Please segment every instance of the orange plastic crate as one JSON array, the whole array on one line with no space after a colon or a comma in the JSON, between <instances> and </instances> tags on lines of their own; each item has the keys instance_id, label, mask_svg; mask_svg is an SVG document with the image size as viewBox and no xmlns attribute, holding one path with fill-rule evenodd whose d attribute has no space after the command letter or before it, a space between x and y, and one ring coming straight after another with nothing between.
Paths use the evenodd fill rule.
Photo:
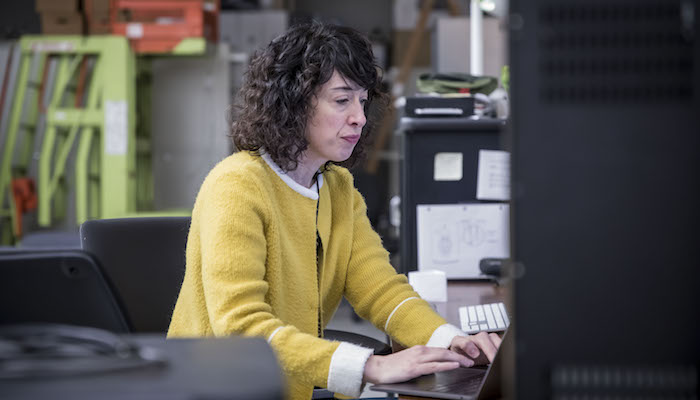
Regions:
<instances>
[{"instance_id":1,"label":"orange plastic crate","mask_svg":"<svg viewBox=\"0 0 700 400\"><path fill-rule=\"evenodd\" d=\"M127 36L135 52L140 53L167 53L172 51L184 38L203 37L215 43L218 39L218 23L219 1L214 2L198 0L112 0L110 11L110 17L113 34Z\"/></svg>"}]
</instances>

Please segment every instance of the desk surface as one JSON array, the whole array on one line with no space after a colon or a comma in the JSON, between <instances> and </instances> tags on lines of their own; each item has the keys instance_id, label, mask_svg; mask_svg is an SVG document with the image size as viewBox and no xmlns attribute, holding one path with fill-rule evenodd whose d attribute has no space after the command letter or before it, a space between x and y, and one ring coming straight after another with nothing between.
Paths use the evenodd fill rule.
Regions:
<instances>
[{"instance_id":1,"label":"desk surface","mask_svg":"<svg viewBox=\"0 0 700 400\"><path fill-rule=\"evenodd\" d=\"M459 307L470 305L485 304L497 302L504 302L506 299L507 289L490 281L448 281L448 302L433 303L437 312L447 320L451 324L457 327L461 327L461 323L459 315ZM392 341L392 347L395 352L403 349L400 344Z\"/></svg>"},{"instance_id":2,"label":"desk surface","mask_svg":"<svg viewBox=\"0 0 700 400\"><path fill-rule=\"evenodd\" d=\"M484 281L449 281L448 286L448 301L445 303L440 303L436 304L437 312L441 315L446 318L448 322L460 328L459 307L467 305L485 304L505 301L507 289L492 282Z\"/></svg>"},{"instance_id":3,"label":"desk surface","mask_svg":"<svg viewBox=\"0 0 700 400\"><path fill-rule=\"evenodd\" d=\"M171 400L200 398L219 399L283 399L283 385L282 376L272 351L264 340L238 337L223 338L171 339L154 335L123 335L128 342L142 346L146 346L162 353L167 362L163 367L151 367L61 378L10 379L0 380L0 391L2 399L40 399L44 398L61 399L156 399Z\"/></svg>"},{"instance_id":4,"label":"desk surface","mask_svg":"<svg viewBox=\"0 0 700 400\"><path fill-rule=\"evenodd\" d=\"M444 303L436 303L437 312L445 318L450 323L458 327L461 326L458 308L462 306L480 304L499 302L506 301L507 289L492 282L484 281L449 281L448 286L448 301ZM425 400L425 398L401 395L399 400Z\"/></svg>"}]
</instances>

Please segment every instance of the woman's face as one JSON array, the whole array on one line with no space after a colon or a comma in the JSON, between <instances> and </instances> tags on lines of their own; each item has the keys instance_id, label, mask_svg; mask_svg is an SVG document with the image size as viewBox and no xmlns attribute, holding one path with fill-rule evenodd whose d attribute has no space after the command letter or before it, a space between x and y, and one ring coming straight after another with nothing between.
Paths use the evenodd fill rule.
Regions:
<instances>
[{"instance_id":1,"label":"woman's face","mask_svg":"<svg viewBox=\"0 0 700 400\"><path fill-rule=\"evenodd\" d=\"M362 133L362 129L366 122L364 107L368 97L368 92L357 84L344 78L336 70L329 81L322 85L315 99L314 109L307 127L307 139L309 144L305 156L305 161L321 165L328 161L340 162L349 158Z\"/></svg>"}]
</instances>

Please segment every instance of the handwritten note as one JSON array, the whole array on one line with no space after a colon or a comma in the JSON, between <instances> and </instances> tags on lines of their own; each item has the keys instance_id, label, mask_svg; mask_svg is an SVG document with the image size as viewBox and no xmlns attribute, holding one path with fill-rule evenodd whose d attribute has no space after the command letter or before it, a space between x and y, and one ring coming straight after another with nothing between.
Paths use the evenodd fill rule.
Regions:
<instances>
[{"instance_id":1,"label":"handwritten note","mask_svg":"<svg viewBox=\"0 0 700 400\"><path fill-rule=\"evenodd\" d=\"M492 200L505 201L510 200L510 154L504 151L484 150L480 150L479 154L477 178L477 191L476 198L479 200Z\"/></svg>"}]
</instances>

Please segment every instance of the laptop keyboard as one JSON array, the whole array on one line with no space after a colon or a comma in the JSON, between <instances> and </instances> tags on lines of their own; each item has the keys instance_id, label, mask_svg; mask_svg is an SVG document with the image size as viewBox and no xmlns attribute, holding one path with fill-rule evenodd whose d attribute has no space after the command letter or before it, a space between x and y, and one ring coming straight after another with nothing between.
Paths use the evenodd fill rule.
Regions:
<instances>
[{"instance_id":1,"label":"laptop keyboard","mask_svg":"<svg viewBox=\"0 0 700 400\"><path fill-rule=\"evenodd\" d=\"M448 384L437 384L429 389L432 391L444 393L476 393L480 386L483 379L483 375L476 377L472 377L462 382L456 382Z\"/></svg>"},{"instance_id":2,"label":"laptop keyboard","mask_svg":"<svg viewBox=\"0 0 700 400\"><path fill-rule=\"evenodd\" d=\"M430 392L449 393L458 393L465 394L477 392L485 376L486 369L474 368L459 368L454 370L439 372L430 377L423 377L413 380L417 382L419 389Z\"/></svg>"},{"instance_id":3,"label":"laptop keyboard","mask_svg":"<svg viewBox=\"0 0 700 400\"><path fill-rule=\"evenodd\" d=\"M509 325L510 321L503 302L498 303L484 304L480 305L464 306L459 308L459 312L462 330L467 333L471 334L483 331L490 332L496 332L505 331Z\"/></svg>"}]
</instances>

